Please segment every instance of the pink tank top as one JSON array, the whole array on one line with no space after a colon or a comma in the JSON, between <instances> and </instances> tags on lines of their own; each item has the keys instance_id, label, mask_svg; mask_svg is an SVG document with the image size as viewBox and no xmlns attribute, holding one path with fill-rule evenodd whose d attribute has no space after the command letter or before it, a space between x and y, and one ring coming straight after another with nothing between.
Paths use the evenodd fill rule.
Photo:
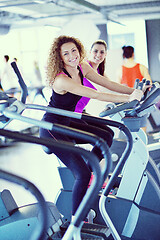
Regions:
<instances>
[{"instance_id":1,"label":"pink tank top","mask_svg":"<svg viewBox=\"0 0 160 240\"><path fill-rule=\"evenodd\" d=\"M78 102L76 106L75 111L76 112L82 113L84 109L90 100L90 98L83 96ZM89 81L85 78L83 78L83 85L92 89L98 90L89 82L91 81ZM91 68L92 66L89 61L87 62L90 64Z\"/></svg>"}]
</instances>

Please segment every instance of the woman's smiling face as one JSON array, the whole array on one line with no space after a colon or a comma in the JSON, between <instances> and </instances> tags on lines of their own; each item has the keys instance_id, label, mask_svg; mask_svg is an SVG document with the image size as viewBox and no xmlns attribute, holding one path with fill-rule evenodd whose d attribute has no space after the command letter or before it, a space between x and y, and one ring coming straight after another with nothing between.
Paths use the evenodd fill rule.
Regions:
<instances>
[{"instance_id":1,"label":"woman's smiling face","mask_svg":"<svg viewBox=\"0 0 160 240\"><path fill-rule=\"evenodd\" d=\"M92 48L90 52L90 60L95 63L98 64L100 64L105 59L106 55L106 50L104 45L102 44L95 44Z\"/></svg>"},{"instance_id":2,"label":"woman's smiling face","mask_svg":"<svg viewBox=\"0 0 160 240\"><path fill-rule=\"evenodd\" d=\"M66 66L74 67L78 65L79 65L80 55L78 50L75 44L71 42L67 42L69 43L64 43L61 47L60 54L61 52L61 57L65 67Z\"/></svg>"}]
</instances>

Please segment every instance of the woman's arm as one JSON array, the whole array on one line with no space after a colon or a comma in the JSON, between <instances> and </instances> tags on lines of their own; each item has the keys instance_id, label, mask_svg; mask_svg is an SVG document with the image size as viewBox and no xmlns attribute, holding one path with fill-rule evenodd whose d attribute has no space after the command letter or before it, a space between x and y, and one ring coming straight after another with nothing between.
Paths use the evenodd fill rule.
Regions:
<instances>
[{"instance_id":1,"label":"woman's arm","mask_svg":"<svg viewBox=\"0 0 160 240\"><path fill-rule=\"evenodd\" d=\"M91 81L92 81L99 85L104 87L112 91L125 94L131 94L134 90L134 89L127 86L125 86L119 83L112 81L106 76L102 76L94 71L88 64L84 63L82 63L82 67L83 71L85 77Z\"/></svg>"},{"instance_id":2,"label":"woman's arm","mask_svg":"<svg viewBox=\"0 0 160 240\"><path fill-rule=\"evenodd\" d=\"M152 82L151 77L148 71L148 68L141 64L140 65L140 70L142 75L146 80L150 80L152 84Z\"/></svg>"},{"instance_id":3,"label":"woman's arm","mask_svg":"<svg viewBox=\"0 0 160 240\"><path fill-rule=\"evenodd\" d=\"M122 65L116 72L116 78L118 83L121 83L122 79Z\"/></svg>"},{"instance_id":4,"label":"woman's arm","mask_svg":"<svg viewBox=\"0 0 160 240\"><path fill-rule=\"evenodd\" d=\"M59 93L60 94L64 94L67 92L69 92L80 96L84 96L89 98L92 99L96 99L101 101L112 102L127 102L131 101L135 99L139 100L142 98L143 94L144 93L140 90L136 90L131 94L115 94L109 93L99 92L95 90L84 86L80 84L79 84L72 79L66 76L59 75L55 80L53 87L55 92Z\"/></svg>"}]
</instances>

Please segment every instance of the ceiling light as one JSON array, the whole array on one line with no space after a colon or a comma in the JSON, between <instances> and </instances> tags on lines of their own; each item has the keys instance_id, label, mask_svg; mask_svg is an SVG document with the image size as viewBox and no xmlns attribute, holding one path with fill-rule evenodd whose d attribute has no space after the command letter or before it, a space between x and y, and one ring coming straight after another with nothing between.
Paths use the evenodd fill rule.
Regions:
<instances>
[{"instance_id":1,"label":"ceiling light","mask_svg":"<svg viewBox=\"0 0 160 240\"><path fill-rule=\"evenodd\" d=\"M45 2L46 1L40 0L34 0L35 3L44 4Z\"/></svg>"}]
</instances>

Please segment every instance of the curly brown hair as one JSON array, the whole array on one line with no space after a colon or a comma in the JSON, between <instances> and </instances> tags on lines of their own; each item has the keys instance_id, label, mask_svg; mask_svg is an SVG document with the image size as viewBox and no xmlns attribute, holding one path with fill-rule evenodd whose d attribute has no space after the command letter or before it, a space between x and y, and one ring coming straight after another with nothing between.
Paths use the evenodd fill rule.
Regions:
<instances>
[{"instance_id":1,"label":"curly brown hair","mask_svg":"<svg viewBox=\"0 0 160 240\"><path fill-rule=\"evenodd\" d=\"M47 81L50 87L52 87L54 81L56 76L63 70L63 62L60 54L61 46L66 43L70 42L74 43L79 51L80 57L80 63L82 62L85 57L86 52L85 51L83 44L80 41L80 40L74 37L72 37L63 35L54 39L50 49L48 58L46 71L47 77Z\"/></svg>"}]
</instances>

